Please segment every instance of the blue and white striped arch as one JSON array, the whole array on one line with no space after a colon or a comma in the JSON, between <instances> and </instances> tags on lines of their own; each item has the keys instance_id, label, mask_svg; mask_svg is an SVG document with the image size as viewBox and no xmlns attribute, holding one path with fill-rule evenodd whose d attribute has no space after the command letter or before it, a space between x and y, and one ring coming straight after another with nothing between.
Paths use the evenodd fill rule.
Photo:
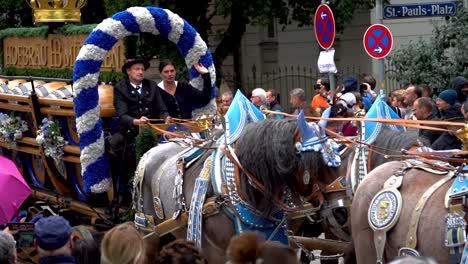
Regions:
<instances>
[{"instance_id":1,"label":"blue and white striped arch","mask_svg":"<svg viewBox=\"0 0 468 264\"><path fill-rule=\"evenodd\" d=\"M76 124L80 139L82 176L86 192L101 193L109 190L112 185L109 168L109 163L104 151L104 139L100 114L100 108L98 104L98 82L99 72L105 56L118 40L135 33L145 32L163 36L177 45L189 68L190 82L192 86L202 89L203 80L199 74L192 66L197 61L201 62L210 72L212 88L212 99L208 105L195 109L193 113L194 117L201 114L214 114L216 110L215 98L216 94L215 82L216 74L211 54L206 44L192 26L177 15L168 10L155 7L131 7L124 11L115 14L111 17L106 19L95 28L85 41L77 57L73 73L73 84L75 95L74 101L76 117Z\"/></svg>"}]
</instances>

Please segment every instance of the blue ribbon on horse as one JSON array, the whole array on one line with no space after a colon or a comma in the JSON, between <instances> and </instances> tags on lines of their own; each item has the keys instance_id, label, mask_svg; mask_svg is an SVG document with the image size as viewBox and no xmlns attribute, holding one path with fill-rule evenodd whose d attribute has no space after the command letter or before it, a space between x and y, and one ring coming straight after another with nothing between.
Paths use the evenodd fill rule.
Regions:
<instances>
[{"instance_id":1,"label":"blue ribbon on horse","mask_svg":"<svg viewBox=\"0 0 468 264\"><path fill-rule=\"evenodd\" d=\"M400 119L397 113L387 104L383 98L379 95L365 116L365 118L377 118L396 119ZM384 125L388 126L392 130L397 130L403 132L405 131L405 127L393 125L388 125L378 122L365 121L365 142L368 144L372 144L377 138L381 130Z\"/></svg>"}]
</instances>

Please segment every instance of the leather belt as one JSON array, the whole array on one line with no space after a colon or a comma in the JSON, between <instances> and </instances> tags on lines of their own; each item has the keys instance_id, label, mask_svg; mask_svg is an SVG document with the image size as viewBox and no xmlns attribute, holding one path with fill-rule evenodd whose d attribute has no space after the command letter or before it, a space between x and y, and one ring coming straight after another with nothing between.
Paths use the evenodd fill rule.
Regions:
<instances>
[{"instance_id":1,"label":"leather belt","mask_svg":"<svg viewBox=\"0 0 468 264\"><path fill-rule=\"evenodd\" d=\"M450 171L447 175L435 183L427 190L426 190L417 203L415 208L412 214L409 229L406 240L406 247L410 248L415 249L417 244L417 229L420 217L426 203L435 191L454 176L454 171Z\"/></svg>"}]
</instances>

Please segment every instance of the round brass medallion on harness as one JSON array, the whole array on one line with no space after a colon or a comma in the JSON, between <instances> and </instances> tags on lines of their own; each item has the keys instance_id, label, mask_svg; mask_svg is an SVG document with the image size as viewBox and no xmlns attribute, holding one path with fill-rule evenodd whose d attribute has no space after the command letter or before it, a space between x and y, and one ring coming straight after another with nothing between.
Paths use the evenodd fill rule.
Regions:
<instances>
[{"instance_id":1,"label":"round brass medallion on harness","mask_svg":"<svg viewBox=\"0 0 468 264\"><path fill-rule=\"evenodd\" d=\"M400 213L401 209L401 195L399 191L395 189L384 189L375 195L370 205L368 213L368 220L371 227L375 230L389 230L396 222Z\"/></svg>"}]
</instances>

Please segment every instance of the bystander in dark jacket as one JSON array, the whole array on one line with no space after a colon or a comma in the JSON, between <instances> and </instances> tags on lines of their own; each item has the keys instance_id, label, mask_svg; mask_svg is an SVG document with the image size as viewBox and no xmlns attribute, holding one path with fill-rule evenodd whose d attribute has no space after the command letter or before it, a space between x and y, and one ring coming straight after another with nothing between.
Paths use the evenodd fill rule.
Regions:
<instances>
[{"instance_id":1,"label":"bystander in dark jacket","mask_svg":"<svg viewBox=\"0 0 468 264\"><path fill-rule=\"evenodd\" d=\"M39 220L35 225L34 233L35 241L35 247L38 252L40 257L39 264L76 264L75 259L72 255L72 250L74 245L71 226L67 220L60 216L50 216Z\"/></svg>"},{"instance_id":2,"label":"bystander in dark jacket","mask_svg":"<svg viewBox=\"0 0 468 264\"><path fill-rule=\"evenodd\" d=\"M457 93L457 102L461 104L465 102L465 101L468 97L468 81L465 77L461 76L456 76L452 81L451 85L451 89L455 90Z\"/></svg>"},{"instance_id":3,"label":"bystander in dark jacket","mask_svg":"<svg viewBox=\"0 0 468 264\"><path fill-rule=\"evenodd\" d=\"M439 120L433 112L432 104L432 100L427 97L423 97L416 99L414 103L413 102L412 112L414 116L417 120L427 120L425 121L434 120ZM434 130L428 129L424 129L420 128L418 131L418 137L421 141L422 145L429 146L436 140L440 137L441 133L442 132ZM426 125L421 125L424 126Z\"/></svg>"},{"instance_id":4,"label":"bystander in dark jacket","mask_svg":"<svg viewBox=\"0 0 468 264\"><path fill-rule=\"evenodd\" d=\"M269 89L266 93L266 99L269 104L269 108L271 111L278 112L283 112L282 106L279 103L277 99L277 94L275 90L273 89ZM277 114L275 115L271 115L272 118L281 119L285 117L282 115Z\"/></svg>"}]
</instances>

